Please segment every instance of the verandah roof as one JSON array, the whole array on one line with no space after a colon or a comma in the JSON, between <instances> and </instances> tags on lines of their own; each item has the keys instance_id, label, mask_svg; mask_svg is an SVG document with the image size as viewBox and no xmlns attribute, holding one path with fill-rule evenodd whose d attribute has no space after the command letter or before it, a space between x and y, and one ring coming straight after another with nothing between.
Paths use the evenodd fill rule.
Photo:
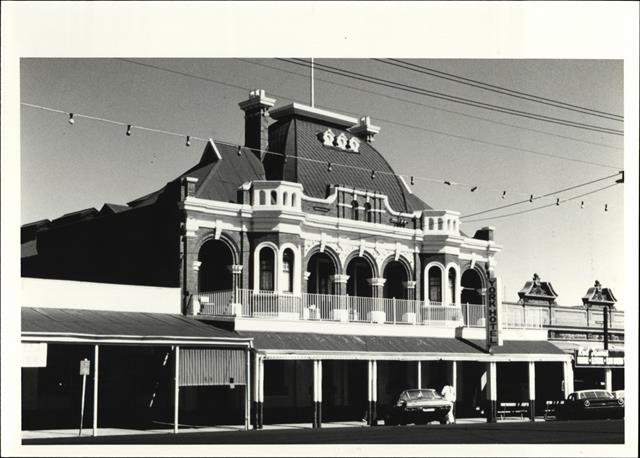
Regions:
<instances>
[{"instance_id":1,"label":"verandah roof","mask_svg":"<svg viewBox=\"0 0 640 458\"><path fill-rule=\"evenodd\" d=\"M451 359L463 357L470 360L511 359L532 360L541 359L562 361L568 357L561 349L546 341L505 341L503 346L496 348L493 354L486 353L483 340L467 340L456 338L416 337L367 335L369 336L323 334L313 333L240 331L241 336L254 338L254 349L268 355L316 355L320 357L329 357L333 356L342 358L359 355L365 357L411 359Z\"/></svg>"}]
</instances>

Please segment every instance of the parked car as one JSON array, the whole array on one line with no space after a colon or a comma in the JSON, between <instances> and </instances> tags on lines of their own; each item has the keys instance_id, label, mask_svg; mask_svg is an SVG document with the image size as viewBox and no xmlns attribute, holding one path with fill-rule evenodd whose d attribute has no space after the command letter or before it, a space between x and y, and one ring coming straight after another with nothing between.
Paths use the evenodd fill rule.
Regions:
<instances>
[{"instance_id":1,"label":"parked car","mask_svg":"<svg viewBox=\"0 0 640 458\"><path fill-rule=\"evenodd\" d=\"M556 418L561 420L570 419L601 418L624 418L624 399L618 399L609 391L598 389L582 390L570 394L562 405L559 405L556 411Z\"/></svg>"},{"instance_id":2,"label":"parked car","mask_svg":"<svg viewBox=\"0 0 640 458\"><path fill-rule=\"evenodd\" d=\"M616 390L612 392L614 396L616 399L620 399L624 400L625 396L624 395L624 390Z\"/></svg>"},{"instance_id":3,"label":"parked car","mask_svg":"<svg viewBox=\"0 0 640 458\"><path fill-rule=\"evenodd\" d=\"M420 424L436 420L443 424L447 422L448 414L453 406L451 401L446 401L435 389L410 389L401 392L392 405L381 407L381 413L386 425L392 425L413 423Z\"/></svg>"}]
</instances>

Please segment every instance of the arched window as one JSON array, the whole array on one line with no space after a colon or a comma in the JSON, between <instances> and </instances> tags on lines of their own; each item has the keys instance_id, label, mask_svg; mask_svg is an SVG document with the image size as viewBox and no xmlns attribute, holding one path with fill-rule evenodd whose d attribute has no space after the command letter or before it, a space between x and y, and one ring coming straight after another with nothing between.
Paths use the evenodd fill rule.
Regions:
<instances>
[{"instance_id":1,"label":"arched window","mask_svg":"<svg viewBox=\"0 0 640 458\"><path fill-rule=\"evenodd\" d=\"M367 222L374 222L372 209L371 208L371 204L367 202L367 203L364 204L365 217Z\"/></svg>"},{"instance_id":2,"label":"arched window","mask_svg":"<svg viewBox=\"0 0 640 458\"><path fill-rule=\"evenodd\" d=\"M288 193L285 191L283 194L283 199L282 204L283 206L287 206L288 204Z\"/></svg>"},{"instance_id":3,"label":"arched window","mask_svg":"<svg viewBox=\"0 0 640 458\"><path fill-rule=\"evenodd\" d=\"M447 231L450 231L451 229L451 220L447 219Z\"/></svg>"},{"instance_id":4,"label":"arched window","mask_svg":"<svg viewBox=\"0 0 640 458\"><path fill-rule=\"evenodd\" d=\"M267 291L274 291L274 269L275 260L274 251L270 248L265 247L260 250L259 259L260 269L259 284L260 290Z\"/></svg>"},{"instance_id":5,"label":"arched window","mask_svg":"<svg viewBox=\"0 0 640 458\"><path fill-rule=\"evenodd\" d=\"M291 198L291 206L295 207L297 204L296 194L294 193L292 193Z\"/></svg>"},{"instance_id":6,"label":"arched window","mask_svg":"<svg viewBox=\"0 0 640 458\"><path fill-rule=\"evenodd\" d=\"M450 268L448 272L449 299L449 303L452 305L456 303L456 272L454 268Z\"/></svg>"},{"instance_id":7,"label":"arched window","mask_svg":"<svg viewBox=\"0 0 640 458\"><path fill-rule=\"evenodd\" d=\"M428 274L428 289L429 293L428 300L435 302L442 302L442 273L439 267L434 266L429 269Z\"/></svg>"},{"instance_id":8,"label":"arched window","mask_svg":"<svg viewBox=\"0 0 640 458\"><path fill-rule=\"evenodd\" d=\"M351 217L353 220L358 220L359 218L359 205L357 201L355 200L353 200L351 204L352 208Z\"/></svg>"},{"instance_id":9,"label":"arched window","mask_svg":"<svg viewBox=\"0 0 640 458\"><path fill-rule=\"evenodd\" d=\"M292 249L285 249L283 254L282 273L283 276L282 281L283 292L293 292L294 270L294 255Z\"/></svg>"},{"instance_id":10,"label":"arched window","mask_svg":"<svg viewBox=\"0 0 640 458\"><path fill-rule=\"evenodd\" d=\"M443 230L443 220L442 218L438 218L438 230Z\"/></svg>"},{"instance_id":11,"label":"arched window","mask_svg":"<svg viewBox=\"0 0 640 458\"><path fill-rule=\"evenodd\" d=\"M271 191L271 205L276 205L277 201L277 193L274 189L274 191Z\"/></svg>"},{"instance_id":12,"label":"arched window","mask_svg":"<svg viewBox=\"0 0 640 458\"><path fill-rule=\"evenodd\" d=\"M434 228L434 220L433 218L429 218L428 221L428 228L429 230L433 230Z\"/></svg>"},{"instance_id":13,"label":"arched window","mask_svg":"<svg viewBox=\"0 0 640 458\"><path fill-rule=\"evenodd\" d=\"M259 204L261 205L265 205L266 203L266 191L260 191L259 194Z\"/></svg>"}]
</instances>

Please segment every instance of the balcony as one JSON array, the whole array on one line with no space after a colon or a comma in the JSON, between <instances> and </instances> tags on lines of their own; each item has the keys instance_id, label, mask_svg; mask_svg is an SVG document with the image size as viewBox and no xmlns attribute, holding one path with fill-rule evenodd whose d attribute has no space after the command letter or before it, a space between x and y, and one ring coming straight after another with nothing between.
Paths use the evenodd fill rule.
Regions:
<instances>
[{"instance_id":1,"label":"balcony","mask_svg":"<svg viewBox=\"0 0 640 458\"><path fill-rule=\"evenodd\" d=\"M440 303L397 299L303 293L299 295L269 291L257 291L239 288L234 295L234 291L219 291L199 294L200 308L200 316L235 316L246 318L281 320L299 320L406 325L419 325L453 327L464 326L485 327L485 306L477 304L447 305ZM520 310L505 307L504 328L543 328L542 313L527 313L524 317L520 317Z\"/></svg>"}]
</instances>

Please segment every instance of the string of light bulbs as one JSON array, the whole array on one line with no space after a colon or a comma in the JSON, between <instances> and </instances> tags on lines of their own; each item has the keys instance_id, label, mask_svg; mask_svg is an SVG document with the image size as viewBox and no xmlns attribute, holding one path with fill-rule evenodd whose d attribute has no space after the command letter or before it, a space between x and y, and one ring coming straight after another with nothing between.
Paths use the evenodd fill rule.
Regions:
<instances>
[{"instance_id":1,"label":"string of light bulbs","mask_svg":"<svg viewBox=\"0 0 640 458\"><path fill-rule=\"evenodd\" d=\"M559 206L560 204L575 200L593 194L597 193L615 186L619 183L614 183L579 195L564 199L557 198L555 203L548 204L541 206L529 209L493 217L479 218L478 219L462 221L462 223L472 223L498 219L519 215L555 206ZM604 203L604 211L608 213L608 203ZM581 201L580 209L583 209L585 204L584 201Z\"/></svg>"},{"instance_id":2,"label":"string of light bulbs","mask_svg":"<svg viewBox=\"0 0 640 458\"><path fill-rule=\"evenodd\" d=\"M421 176L400 174L383 170L377 170L336 162L330 162L318 159L295 156L288 156L282 153L243 146L239 144L216 139L208 138L138 125L127 122L113 120L93 115L89 115L25 102L20 102L23 106L59 114L66 115L69 125L75 125L75 121L82 118L118 126L125 128L125 135L129 137L137 130L184 138L186 147L190 147L193 140L201 141L205 143L212 141L237 148L237 154L241 155L243 150L248 150L267 155L274 155L282 157L286 160L291 159L319 164L326 168L331 173L336 166L369 173L372 180L378 175L387 175L402 179L403 181L408 180L412 187L418 180L466 188L471 192L477 191L480 186L476 184L472 184ZM529 199L469 215L462 216L461 219L527 202L544 198L599 181L617 176L624 172L620 172L614 175L608 176L543 195L537 196L516 191L509 191L499 188L484 186L482 188L501 193L501 198L505 199L508 194L521 195L530 195Z\"/></svg>"}]
</instances>

